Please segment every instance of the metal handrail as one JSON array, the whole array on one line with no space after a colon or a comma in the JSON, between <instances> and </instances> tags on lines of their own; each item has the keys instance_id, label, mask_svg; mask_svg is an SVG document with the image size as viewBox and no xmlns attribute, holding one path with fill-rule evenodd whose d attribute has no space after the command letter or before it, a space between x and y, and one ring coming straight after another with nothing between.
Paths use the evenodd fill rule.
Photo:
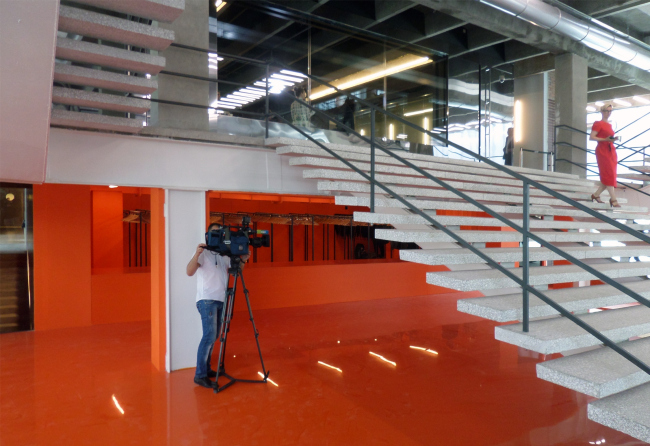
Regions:
<instances>
[{"instance_id":1,"label":"metal handrail","mask_svg":"<svg viewBox=\"0 0 650 446\"><path fill-rule=\"evenodd\" d=\"M626 147L624 144L640 136L650 130L649 128L631 138L623 143L615 144L617 149L620 148L627 150L632 150L633 153L617 161L617 164L639 173L648 176L650 179L650 173L641 171L631 166L623 164L628 158L643 151L647 146L643 147L642 149L636 150ZM554 146L562 145L571 147L589 153L595 153L595 151L583 148L573 144L565 142L559 142L555 141ZM579 133L591 135L588 133L567 125L559 125L555 127L555 136L557 140L557 130L561 128L567 129ZM565 161L567 160L556 158L556 162L561 160ZM632 124L628 124L625 128ZM650 112L645 115L644 116L650 114ZM638 121L638 119L632 122Z\"/></svg>"},{"instance_id":2,"label":"metal handrail","mask_svg":"<svg viewBox=\"0 0 650 446\"><path fill-rule=\"evenodd\" d=\"M382 144L375 141L374 128L375 109L372 108L371 139L365 137L337 120L335 122L371 145L371 171L369 175L292 123L277 113L271 113L302 135L354 171L371 184L371 203L374 208L374 188L378 186L414 213L418 215L453 239L463 247L467 249L522 287L523 293L523 332L529 332L529 293L533 294L564 316L641 369L650 375L650 367L636 357L620 347L614 342L542 293L529 285L529 239L536 241L554 252L598 277L605 282L645 305L650 307L650 302L644 298L576 259L531 233L529 229L530 185L540 184L521 176L523 183L523 227L518 226L444 181L432 175L389 150ZM389 187L375 179L375 151L376 147L392 157L487 213L502 221L523 234L523 273L521 279L452 231L412 204ZM302 105L313 108L301 100Z\"/></svg>"},{"instance_id":3,"label":"metal handrail","mask_svg":"<svg viewBox=\"0 0 650 446\"><path fill-rule=\"evenodd\" d=\"M269 105L268 81L270 64L246 58L239 58L248 62L266 65L266 124L268 137L268 122L270 116L275 116L358 174L370 183L371 201L371 211L374 212L375 186L379 187L399 201L407 208L440 230L491 266L522 287L523 332L529 332L529 292L534 295L616 352L627 359L646 373L650 374L650 367L586 323L533 287L529 283L529 239L534 241L644 305L650 308L650 301L576 258L530 232L530 186L534 186L539 190L579 210L643 241L650 244L650 237L637 232L615 220L601 214L570 198L553 190L542 184L473 152L430 131L411 123L388 111L384 110L365 100L357 98L362 103L371 108L371 138L369 139L339 121L328 116L328 118L363 141L370 143L371 153L371 167L369 175L290 122L283 116L270 110ZM477 159L500 171L523 182L523 223L522 227L475 200L466 194L395 153L375 140L375 119L377 110L392 119L425 134ZM523 275L521 279L475 247L388 187L375 179L375 148L377 148L408 167L522 234ZM311 79L320 82L342 94L341 90L313 75L305 75ZM298 98L292 98L316 113L325 113ZM178 105L192 105L179 103Z\"/></svg>"},{"instance_id":4,"label":"metal handrail","mask_svg":"<svg viewBox=\"0 0 650 446\"><path fill-rule=\"evenodd\" d=\"M559 161L566 162L568 163L579 167L583 169L588 172L595 174L597 174L600 172L590 169L584 165L562 158L559 159L556 160ZM633 188L635 191L642 194L650 197L650 193L648 193L640 189ZM617 180L617 183L621 185L626 187L630 187L630 183L625 183ZM645 173L643 174L647 175L649 174Z\"/></svg>"},{"instance_id":5,"label":"metal handrail","mask_svg":"<svg viewBox=\"0 0 650 446\"><path fill-rule=\"evenodd\" d=\"M408 121L361 98L355 98L360 102L403 124L451 146L462 152L467 154L513 177L522 181L527 181L536 188L588 214L593 217L601 220L650 244L650 237L644 235L642 236L619 222L593 210L574 200L561 194L538 182L529 179L523 175L516 172L487 158L473 152L428 130L418 126ZM353 133L361 139L367 142L371 142L369 140L352 129L330 117L336 123L347 131ZM324 84L340 93L344 93L341 90L316 76L307 74L306 76ZM294 98L301 104L318 113L322 113L322 111L313 107L300 99ZM409 165L424 176L428 175L415 166ZM391 151L391 157L395 155Z\"/></svg>"}]
</instances>

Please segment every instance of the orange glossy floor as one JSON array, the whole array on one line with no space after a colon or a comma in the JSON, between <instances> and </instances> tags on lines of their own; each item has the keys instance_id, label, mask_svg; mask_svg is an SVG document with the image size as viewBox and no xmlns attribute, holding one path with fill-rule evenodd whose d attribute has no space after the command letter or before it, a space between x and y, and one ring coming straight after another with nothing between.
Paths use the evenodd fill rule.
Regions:
<instances>
[{"instance_id":1,"label":"orange glossy floor","mask_svg":"<svg viewBox=\"0 0 650 446\"><path fill-rule=\"evenodd\" d=\"M277 387L271 384L237 384L219 394L193 384L193 368L168 375L154 370L149 361L149 325L144 323L95 326L90 328L0 335L0 445L465 445L640 445L635 439L587 420L585 411L589 398L535 378L535 364L540 360L529 352L493 340L494 323L456 312L456 300L468 293L453 294L258 311L255 315L266 364ZM232 375L254 378L260 367L250 325L244 314L236 313L229 341L227 367ZM434 350L438 355L411 346ZM396 364L387 363L370 351ZM318 361L340 369L329 368Z\"/></svg>"}]
</instances>

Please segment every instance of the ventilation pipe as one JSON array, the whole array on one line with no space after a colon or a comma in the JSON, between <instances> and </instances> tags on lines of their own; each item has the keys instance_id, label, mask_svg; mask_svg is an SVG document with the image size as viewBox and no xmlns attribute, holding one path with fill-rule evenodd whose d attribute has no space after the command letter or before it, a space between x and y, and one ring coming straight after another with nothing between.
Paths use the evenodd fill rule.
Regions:
<instances>
[{"instance_id":1,"label":"ventilation pipe","mask_svg":"<svg viewBox=\"0 0 650 446\"><path fill-rule=\"evenodd\" d=\"M565 12L540 0L480 0L481 2L521 19L579 42L597 51L646 71L650 71L650 52L638 45Z\"/></svg>"}]
</instances>

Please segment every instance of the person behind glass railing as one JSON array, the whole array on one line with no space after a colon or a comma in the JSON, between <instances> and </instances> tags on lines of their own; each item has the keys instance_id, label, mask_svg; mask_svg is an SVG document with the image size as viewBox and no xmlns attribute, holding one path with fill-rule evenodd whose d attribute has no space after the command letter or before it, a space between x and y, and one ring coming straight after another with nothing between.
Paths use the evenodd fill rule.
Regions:
<instances>
[{"instance_id":1,"label":"person behind glass railing","mask_svg":"<svg viewBox=\"0 0 650 446\"><path fill-rule=\"evenodd\" d=\"M503 153L504 165L512 166L512 162L514 147L514 129L511 127L507 129L507 134L506 141L504 146Z\"/></svg>"},{"instance_id":2,"label":"person behind glass railing","mask_svg":"<svg viewBox=\"0 0 650 446\"><path fill-rule=\"evenodd\" d=\"M292 121L293 125L300 127L311 127L310 118L315 112L311 111L308 107L302 104L295 100L291 105L291 113ZM301 87L297 87L294 91L295 96L306 103L307 97L305 90Z\"/></svg>"},{"instance_id":3,"label":"person behind glass railing","mask_svg":"<svg viewBox=\"0 0 650 446\"><path fill-rule=\"evenodd\" d=\"M350 129L355 130L354 114L356 110L356 104L353 96L348 96L345 101L342 107L343 114L342 123L350 128Z\"/></svg>"},{"instance_id":4,"label":"person behind glass railing","mask_svg":"<svg viewBox=\"0 0 650 446\"><path fill-rule=\"evenodd\" d=\"M612 104L605 104L600 109L602 120L594 122L589 139L591 141L597 141L596 155L600 178L601 185L591 197L592 201L603 203L599 196L606 188L610 196L610 207L621 207L616 199L615 190L617 182L617 155L614 141L621 139L616 136L611 124L608 121L611 115L613 108Z\"/></svg>"}]
</instances>

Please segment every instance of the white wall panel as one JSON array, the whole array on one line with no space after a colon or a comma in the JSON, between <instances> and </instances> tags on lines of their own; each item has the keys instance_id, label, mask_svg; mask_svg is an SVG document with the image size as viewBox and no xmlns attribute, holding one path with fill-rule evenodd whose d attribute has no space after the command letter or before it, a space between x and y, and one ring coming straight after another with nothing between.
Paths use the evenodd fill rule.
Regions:
<instances>
[{"instance_id":1,"label":"white wall panel","mask_svg":"<svg viewBox=\"0 0 650 446\"><path fill-rule=\"evenodd\" d=\"M274 149L236 146L227 144L205 143L145 137L88 132L51 128L47 160L46 182L53 183L104 185L114 184L123 186L156 187L189 190L224 190L277 193L318 194L315 181L302 179L302 168L288 166L288 158L276 155Z\"/></svg>"},{"instance_id":2,"label":"white wall panel","mask_svg":"<svg viewBox=\"0 0 650 446\"><path fill-rule=\"evenodd\" d=\"M167 248L166 252L168 269L167 273L168 287L167 285L168 331L169 359L170 371L196 366L196 355L202 333L201 320L196 307L196 275L190 278L186 273L186 266L196 249L197 245L203 241L206 225L206 197L204 191L168 190L166 202L167 209L166 242Z\"/></svg>"},{"instance_id":3,"label":"white wall panel","mask_svg":"<svg viewBox=\"0 0 650 446\"><path fill-rule=\"evenodd\" d=\"M0 181L30 183L42 183L45 176L45 165L50 119L52 84L59 0L1 0L0 5Z\"/></svg>"}]
</instances>

